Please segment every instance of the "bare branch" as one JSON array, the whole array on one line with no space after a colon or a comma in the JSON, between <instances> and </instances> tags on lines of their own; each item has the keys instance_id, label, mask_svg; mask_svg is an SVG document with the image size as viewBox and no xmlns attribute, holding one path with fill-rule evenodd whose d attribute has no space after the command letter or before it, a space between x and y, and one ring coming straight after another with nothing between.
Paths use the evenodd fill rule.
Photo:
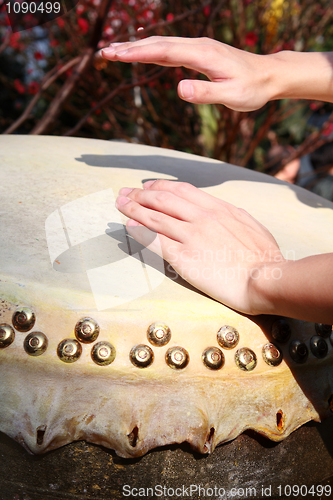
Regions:
<instances>
[{"instance_id":1,"label":"bare branch","mask_svg":"<svg viewBox=\"0 0 333 500\"><path fill-rule=\"evenodd\" d=\"M150 77L137 81L131 83L125 84L120 85L109 94L96 104L73 128L64 134L64 136L71 136L77 133L91 115L98 109L102 108L121 91L130 89L136 86L144 85L157 78L159 78L170 68L165 68L158 71Z\"/></svg>"},{"instance_id":2,"label":"bare branch","mask_svg":"<svg viewBox=\"0 0 333 500\"><path fill-rule=\"evenodd\" d=\"M103 25L107 18L107 13L110 7L112 0L102 0L100 4L96 20L89 44L84 50L79 63L78 64L70 78L66 81L53 100L43 117L30 133L36 135L45 133L55 121L67 100L75 89L76 86L84 74L88 69L92 63L95 51L103 29Z\"/></svg>"},{"instance_id":3,"label":"bare branch","mask_svg":"<svg viewBox=\"0 0 333 500\"><path fill-rule=\"evenodd\" d=\"M37 103L43 92L62 74L70 69L73 65L77 64L80 59L79 57L76 57L63 66L57 70L57 66L55 67L49 72L45 76L42 82L40 89L32 99L20 117L3 132L3 134L10 134L16 130L23 122L29 118L31 112Z\"/></svg>"}]
</instances>

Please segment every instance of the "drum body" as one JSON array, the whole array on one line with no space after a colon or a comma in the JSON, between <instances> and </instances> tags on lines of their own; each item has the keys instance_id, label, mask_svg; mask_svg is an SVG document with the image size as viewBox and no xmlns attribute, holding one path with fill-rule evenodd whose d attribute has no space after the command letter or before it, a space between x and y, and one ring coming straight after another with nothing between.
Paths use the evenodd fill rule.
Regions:
<instances>
[{"instance_id":1,"label":"drum body","mask_svg":"<svg viewBox=\"0 0 333 500\"><path fill-rule=\"evenodd\" d=\"M7 136L1 138L1 217L0 322L2 326L0 357L0 431L21 443L31 453L42 453L81 439L108 447L124 458L141 456L152 448L186 441L199 453L211 453L217 445L234 439L246 429L252 429L274 441L281 441L301 425L312 420L319 421L331 415L333 387L333 349L328 330L312 323L269 316L248 317L233 311L198 291L181 279L167 263L129 237L124 228L126 219L113 206L120 187L141 187L144 180L162 178L189 182L215 196L247 210L271 231L286 258L298 259L313 254L331 252L333 248L333 205L317 196L264 175L211 160L176 152L123 143L68 138ZM306 345L307 359L298 360L291 354L294 341ZM328 348L324 356L318 357L311 346L314 338L321 337Z\"/></svg>"}]
</instances>

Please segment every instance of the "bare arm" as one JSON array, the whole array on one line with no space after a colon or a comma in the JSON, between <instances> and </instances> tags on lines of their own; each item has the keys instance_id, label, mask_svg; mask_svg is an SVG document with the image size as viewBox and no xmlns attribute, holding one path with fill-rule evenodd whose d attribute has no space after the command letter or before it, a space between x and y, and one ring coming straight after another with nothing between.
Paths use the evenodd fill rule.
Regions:
<instances>
[{"instance_id":1,"label":"bare arm","mask_svg":"<svg viewBox=\"0 0 333 500\"><path fill-rule=\"evenodd\" d=\"M208 38L151 37L135 42L128 42L112 45L108 48L102 50L102 55L112 61L153 63L165 66L182 66L199 71L207 76L211 81L193 80L184 80L179 83L178 94L184 100L196 103L221 103L230 108L240 111L248 111L260 108L269 100L288 98L318 99L333 102L333 53L306 53L286 51L268 55L259 55L241 50Z\"/></svg>"},{"instance_id":2,"label":"bare arm","mask_svg":"<svg viewBox=\"0 0 333 500\"><path fill-rule=\"evenodd\" d=\"M144 189L123 188L115 206L130 219L127 223L127 230L135 239L151 250L163 256L184 279L217 300L237 310L250 315L261 314L275 314L322 323L333 324L333 253L313 256L296 261L285 260L274 238L268 230L245 211L212 196L189 184L163 180L145 182Z\"/></svg>"},{"instance_id":3,"label":"bare arm","mask_svg":"<svg viewBox=\"0 0 333 500\"><path fill-rule=\"evenodd\" d=\"M117 202L118 209L129 217L128 230L134 238L158 253L162 247L163 256L187 280L216 299L242 312L249 314L275 314L324 323L333 324L333 253L309 257L296 261L288 261L283 258L273 237L264 227L244 211L204 194L192 186L164 181L147 183L144 190L124 190ZM248 111L260 108L269 100L288 98L318 99L333 102L333 53L301 53L288 51L262 56L239 50L208 38L190 39L171 37L152 37L131 43L115 44L101 52L105 58L114 61L154 63L165 66L182 66L200 71L211 80L183 80L178 87L178 95L186 101L196 103L220 103L239 111ZM220 253L225 241L232 242L228 247L231 252L227 261L220 260ZM148 228L157 232L161 246L151 243L151 232ZM213 251L215 262L207 261L207 250ZM270 249L274 249L272 259L263 261L262 255L272 255Z\"/></svg>"},{"instance_id":4,"label":"bare arm","mask_svg":"<svg viewBox=\"0 0 333 500\"><path fill-rule=\"evenodd\" d=\"M333 253L316 255L294 261L286 261L278 265L270 263L266 263L266 275L264 269L259 280L249 279L249 293L252 310L261 313L274 314L327 324L333 324Z\"/></svg>"}]
</instances>

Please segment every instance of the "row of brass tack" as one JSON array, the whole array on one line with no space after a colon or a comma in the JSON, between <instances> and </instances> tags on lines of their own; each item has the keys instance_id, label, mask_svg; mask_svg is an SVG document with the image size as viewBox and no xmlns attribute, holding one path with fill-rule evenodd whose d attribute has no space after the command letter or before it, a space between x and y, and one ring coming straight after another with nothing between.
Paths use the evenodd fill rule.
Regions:
<instances>
[{"instance_id":1,"label":"row of brass tack","mask_svg":"<svg viewBox=\"0 0 333 500\"><path fill-rule=\"evenodd\" d=\"M100 332L100 328L97 322L88 316L79 320L75 326L75 338L67 338L58 343L57 354L60 360L66 363L72 363L78 360L82 352L82 343L87 344L95 342ZM0 324L0 349L6 348L14 341L15 335L14 327L18 332L28 332L34 327L36 319L34 312L29 307L18 307L12 317L12 326L8 324ZM310 350L316 358L324 358L328 352L328 345L325 338L329 338L333 346L333 338L332 325L316 323L315 328L317 335L312 336L309 344ZM104 366L110 365L116 358L116 349L110 342L101 341L94 344L91 350L91 358L97 365ZM156 347L166 346L171 339L171 330L167 325L161 322L154 322L147 328L147 338L150 344ZM33 356L40 356L47 350L48 340L45 334L37 330L28 334L24 340L23 346L27 354ZM152 348L145 344L137 344L130 350L129 358L133 365L139 368L146 368L154 362L154 353ZM190 358L188 351L180 346L173 346L166 351L165 358L167 365L176 370L183 369L188 365ZM238 345L240 337L236 328L225 324L217 331L217 342L222 349L232 350ZM206 367L212 370L220 370L226 361L221 348L214 346L210 346L203 351L201 358ZM250 371L257 366L257 357L254 351L246 347L236 349L234 359L236 364L241 370ZM290 339L291 331L289 323L283 318L279 318L272 323L271 336L276 342L284 344ZM305 363L309 354L309 350L306 344L300 340L294 339L289 343L289 353L292 360L297 363ZM283 358L282 351L275 344L268 342L262 348L262 355L265 362L271 366L278 366Z\"/></svg>"}]
</instances>

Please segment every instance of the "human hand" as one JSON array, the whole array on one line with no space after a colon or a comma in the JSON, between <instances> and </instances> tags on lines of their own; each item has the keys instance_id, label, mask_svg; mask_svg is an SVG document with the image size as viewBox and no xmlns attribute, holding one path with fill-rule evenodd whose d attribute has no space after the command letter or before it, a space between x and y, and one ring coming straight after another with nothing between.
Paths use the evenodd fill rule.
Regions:
<instances>
[{"instance_id":1,"label":"human hand","mask_svg":"<svg viewBox=\"0 0 333 500\"><path fill-rule=\"evenodd\" d=\"M134 239L167 260L184 279L213 298L239 311L250 314L259 314L265 312L268 306L262 298L258 299L250 284L255 280L275 280L275 269L284 265L285 261L274 238L269 231L244 210L216 198L187 183L163 180L145 182L144 189L121 188L116 203L117 208L130 219L127 223L127 230Z\"/></svg>"},{"instance_id":2,"label":"human hand","mask_svg":"<svg viewBox=\"0 0 333 500\"><path fill-rule=\"evenodd\" d=\"M181 66L198 71L206 75L212 81L196 80L182 80L178 86L178 95L186 101L199 104L210 103L221 103L232 109L239 111L251 111L262 107L266 102L274 97L274 90L270 75L269 57L246 52L209 38L187 38L154 36L134 42L115 43L101 51L103 57L111 61L152 63L160 65L177 67Z\"/></svg>"}]
</instances>

